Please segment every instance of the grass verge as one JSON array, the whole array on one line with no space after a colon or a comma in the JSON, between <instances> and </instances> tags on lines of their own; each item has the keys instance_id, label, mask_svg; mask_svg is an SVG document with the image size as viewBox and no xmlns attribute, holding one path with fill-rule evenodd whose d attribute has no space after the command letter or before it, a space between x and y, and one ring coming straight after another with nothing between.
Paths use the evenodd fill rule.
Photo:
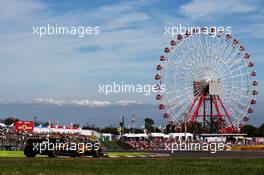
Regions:
<instances>
[{"instance_id":1,"label":"grass verge","mask_svg":"<svg viewBox=\"0 0 264 175\"><path fill-rule=\"evenodd\" d=\"M158 158L120 158L116 159L106 158L101 158L97 159L93 158L56 158L52 159L40 157L38 158L8 158L0 158L0 174L5 175L28 175L32 174L51 175L98 175L102 174L107 175L159 175L176 174L215 175L234 175L238 174L243 175L243 174L250 175L259 175L264 174L264 159L221 159L217 158L211 159L179 159L174 157Z\"/></svg>"}]
</instances>

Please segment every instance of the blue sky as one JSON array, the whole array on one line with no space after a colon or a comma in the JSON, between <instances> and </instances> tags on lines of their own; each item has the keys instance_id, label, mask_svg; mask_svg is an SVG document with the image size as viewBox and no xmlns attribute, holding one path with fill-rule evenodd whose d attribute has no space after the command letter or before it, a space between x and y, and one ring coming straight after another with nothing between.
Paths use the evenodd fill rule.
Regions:
<instances>
[{"instance_id":1,"label":"blue sky","mask_svg":"<svg viewBox=\"0 0 264 175\"><path fill-rule=\"evenodd\" d=\"M102 105L106 102L113 104L131 103L156 104L153 95L147 96L140 94L118 94L106 96L98 92L98 84L104 84L114 82L122 82L134 84L151 84L156 83L153 79L155 72L155 66L159 61L159 56L172 38L164 35L164 26L176 26L182 25L199 26L231 26L233 35L246 45L247 49L256 63L257 77L259 81L258 109L263 105L263 91L264 63L263 59L264 19L263 2L259 0L231 0L227 1L197 0L188 1L160 0L119 1L115 0L97 1L89 1L81 0L71 1L35 0L3 0L0 6L0 47L1 99L2 103L19 102L42 102L54 104L76 101L92 106ZM100 27L101 35L82 38L72 36L50 37L39 38L32 35L32 26L47 25L47 24L70 25L76 26L81 25L96 25Z\"/></svg>"}]
</instances>

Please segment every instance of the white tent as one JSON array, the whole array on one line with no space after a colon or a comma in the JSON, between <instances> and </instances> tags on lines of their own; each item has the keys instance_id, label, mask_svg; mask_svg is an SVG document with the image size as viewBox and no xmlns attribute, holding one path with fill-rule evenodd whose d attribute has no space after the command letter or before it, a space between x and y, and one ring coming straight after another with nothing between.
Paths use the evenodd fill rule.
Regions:
<instances>
[{"instance_id":1,"label":"white tent","mask_svg":"<svg viewBox=\"0 0 264 175\"><path fill-rule=\"evenodd\" d=\"M148 135L143 133L134 134L130 134L126 133L125 135L124 133L124 137L133 138L143 138L141 137L145 138L148 138Z\"/></svg>"},{"instance_id":2,"label":"white tent","mask_svg":"<svg viewBox=\"0 0 264 175\"><path fill-rule=\"evenodd\" d=\"M176 138L178 140L185 140L183 138L185 137L185 133L169 133L169 136L172 138ZM186 137L190 140L193 140L193 134L189 133L186 133Z\"/></svg>"},{"instance_id":3,"label":"white tent","mask_svg":"<svg viewBox=\"0 0 264 175\"><path fill-rule=\"evenodd\" d=\"M102 133L101 136L102 140L105 141L112 141L112 134L110 133Z\"/></svg>"},{"instance_id":4,"label":"white tent","mask_svg":"<svg viewBox=\"0 0 264 175\"><path fill-rule=\"evenodd\" d=\"M151 133L151 136L154 137L158 137L169 138L169 135L162 133Z\"/></svg>"},{"instance_id":5,"label":"white tent","mask_svg":"<svg viewBox=\"0 0 264 175\"><path fill-rule=\"evenodd\" d=\"M33 131L37 133L48 133L49 132L49 128L44 128L34 127Z\"/></svg>"},{"instance_id":6,"label":"white tent","mask_svg":"<svg viewBox=\"0 0 264 175\"><path fill-rule=\"evenodd\" d=\"M78 133L82 135L91 136L101 137L99 136L101 135L97 132L93 130L87 130L77 129L73 129L57 128L49 128L45 127L47 128L41 127L34 127L34 130L33 131L37 133L67 133L71 134Z\"/></svg>"},{"instance_id":7,"label":"white tent","mask_svg":"<svg viewBox=\"0 0 264 175\"><path fill-rule=\"evenodd\" d=\"M7 126L3 123L0 123L1 128L2 127L6 127Z\"/></svg>"},{"instance_id":8,"label":"white tent","mask_svg":"<svg viewBox=\"0 0 264 175\"><path fill-rule=\"evenodd\" d=\"M77 131L82 135L91 136L96 136L98 138L101 136L100 133L96 132L98 131L90 130L81 130Z\"/></svg>"}]
</instances>

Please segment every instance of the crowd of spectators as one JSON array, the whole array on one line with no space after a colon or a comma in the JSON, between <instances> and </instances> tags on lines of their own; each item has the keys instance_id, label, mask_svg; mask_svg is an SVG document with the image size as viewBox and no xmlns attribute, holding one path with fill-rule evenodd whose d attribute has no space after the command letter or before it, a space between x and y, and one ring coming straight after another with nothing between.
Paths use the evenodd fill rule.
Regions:
<instances>
[{"instance_id":1,"label":"crowd of spectators","mask_svg":"<svg viewBox=\"0 0 264 175\"><path fill-rule=\"evenodd\" d=\"M171 141L167 138L156 138L151 140L149 139L131 139L133 138L129 139L125 142L128 143L131 147L132 145L133 149L140 150L152 150L165 149L165 143L169 143Z\"/></svg>"},{"instance_id":2,"label":"crowd of spectators","mask_svg":"<svg viewBox=\"0 0 264 175\"><path fill-rule=\"evenodd\" d=\"M179 140L175 138L170 138L156 137L154 138L147 139L145 138L127 138L125 142L127 143L136 150L162 150L166 149L171 146L172 143L179 143ZM189 143L189 140L188 141Z\"/></svg>"},{"instance_id":3,"label":"crowd of spectators","mask_svg":"<svg viewBox=\"0 0 264 175\"><path fill-rule=\"evenodd\" d=\"M28 134L26 133L16 133L14 128L12 127L4 127L0 126L0 150L19 150L23 148L25 144L26 138L27 140Z\"/></svg>"},{"instance_id":4,"label":"crowd of spectators","mask_svg":"<svg viewBox=\"0 0 264 175\"><path fill-rule=\"evenodd\" d=\"M23 150L26 143L29 138L36 137L40 138L47 137L52 136L50 135L55 135L59 136L64 143L86 143L91 141L91 137L83 135L79 133L58 133L54 132L52 133L44 132L40 133L30 132L16 132L14 126L8 126L6 127L0 126L0 150ZM178 138L166 137L143 137L131 138L125 137L123 141L130 145L133 149L138 150L163 150L169 147L173 143L178 143L184 141ZM258 141L256 137L256 140L240 142L236 140L231 141L230 139L227 140L233 144L231 145L239 145L243 144L248 145L263 144L263 138L258 138ZM187 142L199 142L198 140L192 139L187 139Z\"/></svg>"},{"instance_id":5,"label":"crowd of spectators","mask_svg":"<svg viewBox=\"0 0 264 175\"><path fill-rule=\"evenodd\" d=\"M224 142L225 143L229 143L232 145L256 145L263 144L263 138L262 141L253 140L241 140L231 139L227 139L224 141L208 141L206 140L204 141L196 139L188 139L187 142L184 141L184 140L177 138L169 138L159 137L155 137L153 138L126 138L125 141L128 144L134 149L137 150L162 150L171 148L172 144L176 144L175 143L179 144L180 142L182 143L212 143L220 143Z\"/></svg>"},{"instance_id":6,"label":"crowd of spectators","mask_svg":"<svg viewBox=\"0 0 264 175\"><path fill-rule=\"evenodd\" d=\"M70 143L74 142L79 143L86 143L91 141L91 139L89 136L85 136L78 133L73 133L75 134L69 133L49 133L45 132L41 133L27 132L16 132L14 127L4 127L0 126L0 150L23 150L27 140L30 138L46 138L52 136L50 135L54 135L59 136L64 143Z\"/></svg>"}]
</instances>

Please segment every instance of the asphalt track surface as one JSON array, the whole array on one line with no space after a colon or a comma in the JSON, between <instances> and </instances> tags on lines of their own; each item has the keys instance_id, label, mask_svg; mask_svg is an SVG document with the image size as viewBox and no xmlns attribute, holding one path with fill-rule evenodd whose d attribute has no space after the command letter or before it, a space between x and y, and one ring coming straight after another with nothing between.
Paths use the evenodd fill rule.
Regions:
<instances>
[{"instance_id":1,"label":"asphalt track surface","mask_svg":"<svg viewBox=\"0 0 264 175\"><path fill-rule=\"evenodd\" d=\"M205 151L177 151L172 154L172 156L181 157L185 157L202 158L208 158L212 157L219 158L264 158L264 151L218 151L214 153L209 152Z\"/></svg>"},{"instance_id":2,"label":"asphalt track surface","mask_svg":"<svg viewBox=\"0 0 264 175\"><path fill-rule=\"evenodd\" d=\"M217 151L216 153L212 153L207 151L174 151L173 155L172 152L167 150L157 150L149 151L143 150L145 151L130 151L133 152L145 152L150 154L145 157L155 157L172 156L180 158L264 158L264 151L250 151L246 150L240 151L232 151L234 150L226 151Z\"/></svg>"}]
</instances>

